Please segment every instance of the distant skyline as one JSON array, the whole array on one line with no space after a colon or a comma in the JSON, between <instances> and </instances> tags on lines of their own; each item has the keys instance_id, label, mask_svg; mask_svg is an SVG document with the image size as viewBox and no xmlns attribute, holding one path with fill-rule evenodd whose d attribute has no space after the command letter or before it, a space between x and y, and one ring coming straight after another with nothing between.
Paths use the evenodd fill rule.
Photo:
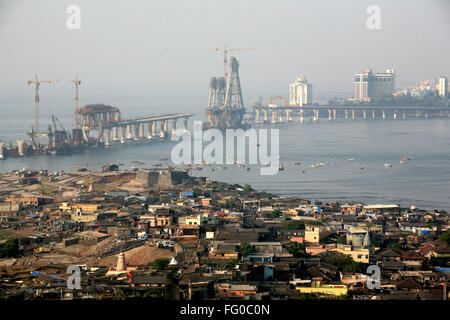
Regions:
<instances>
[{"instance_id":1,"label":"distant skyline","mask_svg":"<svg viewBox=\"0 0 450 320\"><path fill-rule=\"evenodd\" d=\"M72 97L74 89L69 81L78 73L82 82L80 89L81 100L100 101L163 98L179 100L193 98L207 97L209 77L223 75L223 55L212 51L217 47L254 47L256 51L242 51L234 53L240 63L240 74L245 100L254 100L261 94L265 99L277 95L289 96L289 85L302 73L313 85L314 100L321 93L353 95L353 75L367 68L382 72L387 68L395 68L397 89L424 80L433 80L443 75L450 76L450 1L444 0L417 1L413 0L383 1L287 0L273 1L263 0L225 1L207 0L130 1L118 0L39 0L0 0L0 102L13 99L24 101L33 100L33 89L25 83L37 73L41 79L59 79L61 83L53 85L51 89L55 99ZM81 30L70 30L66 28L67 7L72 4L81 7ZM381 30L370 30L366 27L367 9L372 4L381 8Z\"/></svg>"}]
</instances>

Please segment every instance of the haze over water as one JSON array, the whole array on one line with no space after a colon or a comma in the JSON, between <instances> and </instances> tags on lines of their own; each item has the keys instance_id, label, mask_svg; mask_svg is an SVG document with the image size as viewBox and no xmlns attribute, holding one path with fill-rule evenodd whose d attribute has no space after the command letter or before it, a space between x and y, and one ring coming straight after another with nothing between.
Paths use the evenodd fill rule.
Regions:
<instances>
[{"instance_id":1,"label":"haze over water","mask_svg":"<svg viewBox=\"0 0 450 320\"><path fill-rule=\"evenodd\" d=\"M250 184L253 188L286 196L291 195L314 201L361 201L367 203L398 203L406 207L413 205L423 208L450 209L450 140L449 119L418 119L414 118L391 120L361 120L363 119L329 121L323 117L316 124L306 119L303 125L297 122L275 126L280 129L280 155L286 158L279 160L286 165L286 169L273 176L259 176L259 167L253 164L250 171L228 165L226 170L212 170L217 166L205 167L200 171L194 171L194 175L209 176L215 180L241 184ZM166 158L170 160L172 141L139 144L129 144L125 147L114 147L70 155L11 158L0 161L0 169L2 173L17 169L42 169L71 171L73 166L86 167L93 170L100 169L102 165L112 162L123 163L122 169L130 169L136 165L133 161L146 162L140 167L151 167L154 162ZM14 142L18 138L26 138L25 133L33 122L32 103L26 106L10 104L10 111L0 119L0 140ZM204 119L204 100L196 102L187 102L165 107L163 113L182 112L192 112L196 114L194 119ZM72 128L72 117L70 104L63 107L51 107L68 130ZM128 116L157 113L142 109L146 101L124 109L124 105L117 104ZM41 128L47 127L50 111L48 106L42 108L41 119ZM398 163L406 153L411 160L406 165ZM327 163L328 166L317 168L309 167L318 162ZM291 161L299 161L302 165L292 166ZM393 168L384 168L385 163L393 164Z\"/></svg>"}]
</instances>

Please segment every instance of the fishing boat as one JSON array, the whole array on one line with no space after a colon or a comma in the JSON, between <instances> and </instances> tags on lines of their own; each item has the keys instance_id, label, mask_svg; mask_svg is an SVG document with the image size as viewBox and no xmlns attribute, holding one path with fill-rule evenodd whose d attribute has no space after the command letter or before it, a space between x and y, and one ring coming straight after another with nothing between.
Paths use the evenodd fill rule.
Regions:
<instances>
[{"instance_id":1,"label":"fishing boat","mask_svg":"<svg viewBox=\"0 0 450 320\"><path fill-rule=\"evenodd\" d=\"M384 166L385 167L392 167L392 164L385 163Z\"/></svg>"},{"instance_id":2,"label":"fishing boat","mask_svg":"<svg viewBox=\"0 0 450 320\"><path fill-rule=\"evenodd\" d=\"M287 167L286 166L282 164L282 165L279 166L279 170L283 170Z\"/></svg>"}]
</instances>

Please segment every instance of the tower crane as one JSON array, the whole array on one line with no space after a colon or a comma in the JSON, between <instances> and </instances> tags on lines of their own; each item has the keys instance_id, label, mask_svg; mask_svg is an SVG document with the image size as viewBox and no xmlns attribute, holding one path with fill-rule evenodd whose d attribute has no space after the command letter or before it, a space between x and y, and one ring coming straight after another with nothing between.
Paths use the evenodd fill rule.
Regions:
<instances>
[{"instance_id":1,"label":"tower crane","mask_svg":"<svg viewBox=\"0 0 450 320\"><path fill-rule=\"evenodd\" d=\"M223 47L225 48L217 48L213 50L214 53L219 52L223 52L224 56L224 71L225 81L227 81L227 56L228 52L235 51L255 50L257 49L255 48L227 48L227 46Z\"/></svg>"},{"instance_id":2,"label":"tower crane","mask_svg":"<svg viewBox=\"0 0 450 320\"><path fill-rule=\"evenodd\" d=\"M76 111L78 111L77 110L79 106L79 101L78 88L82 81L78 80L78 74L76 74L75 80L68 80L73 83L74 83L75 91L75 128L78 129L80 124L79 121L79 117Z\"/></svg>"},{"instance_id":3,"label":"tower crane","mask_svg":"<svg viewBox=\"0 0 450 320\"><path fill-rule=\"evenodd\" d=\"M29 80L27 82L28 85L34 84L35 86L35 120L34 131L39 134L39 87L41 83L54 83L59 81L57 80L38 80L38 77L36 73L35 76L35 81Z\"/></svg>"}]
</instances>

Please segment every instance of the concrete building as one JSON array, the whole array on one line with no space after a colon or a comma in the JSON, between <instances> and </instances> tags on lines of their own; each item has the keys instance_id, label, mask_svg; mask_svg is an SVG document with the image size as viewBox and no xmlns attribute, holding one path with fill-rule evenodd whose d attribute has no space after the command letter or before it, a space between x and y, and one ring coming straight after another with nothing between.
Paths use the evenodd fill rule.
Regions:
<instances>
[{"instance_id":1,"label":"concrete building","mask_svg":"<svg viewBox=\"0 0 450 320\"><path fill-rule=\"evenodd\" d=\"M304 76L299 76L294 83L290 84L290 95L289 104L292 105L299 106L308 105L312 104L312 84L308 83Z\"/></svg>"},{"instance_id":2,"label":"concrete building","mask_svg":"<svg viewBox=\"0 0 450 320\"><path fill-rule=\"evenodd\" d=\"M142 169L144 170L139 170L136 174L136 182L148 187L158 187L156 188L166 187L181 183L188 178L188 174L186 170L176 169L152 169L146 170Z\"/></svg>"},{"instance_id":3,"label":"concrete building","mask_svg":"<svg viewBox=\"0 0 450 320\"><path fill-rule=\"evenodd\" d=\"M380 98L394 94L395 84L395 73L393 69L388 69L383 73L374 73L371 69L367 69L360 73L355 75L355 101L369 102L372 98Z\"/></svg>"},{"instance_id":4,"label":"concrete building","mask_svg":"<svg viewBox=\"0 0 450 320\"><path fill-rule=\"evenodd\" d=\"M444 99L447 99L448 97L448 78L443 76L439 78L439 96Z\"/></svg>"}]
</instances>

